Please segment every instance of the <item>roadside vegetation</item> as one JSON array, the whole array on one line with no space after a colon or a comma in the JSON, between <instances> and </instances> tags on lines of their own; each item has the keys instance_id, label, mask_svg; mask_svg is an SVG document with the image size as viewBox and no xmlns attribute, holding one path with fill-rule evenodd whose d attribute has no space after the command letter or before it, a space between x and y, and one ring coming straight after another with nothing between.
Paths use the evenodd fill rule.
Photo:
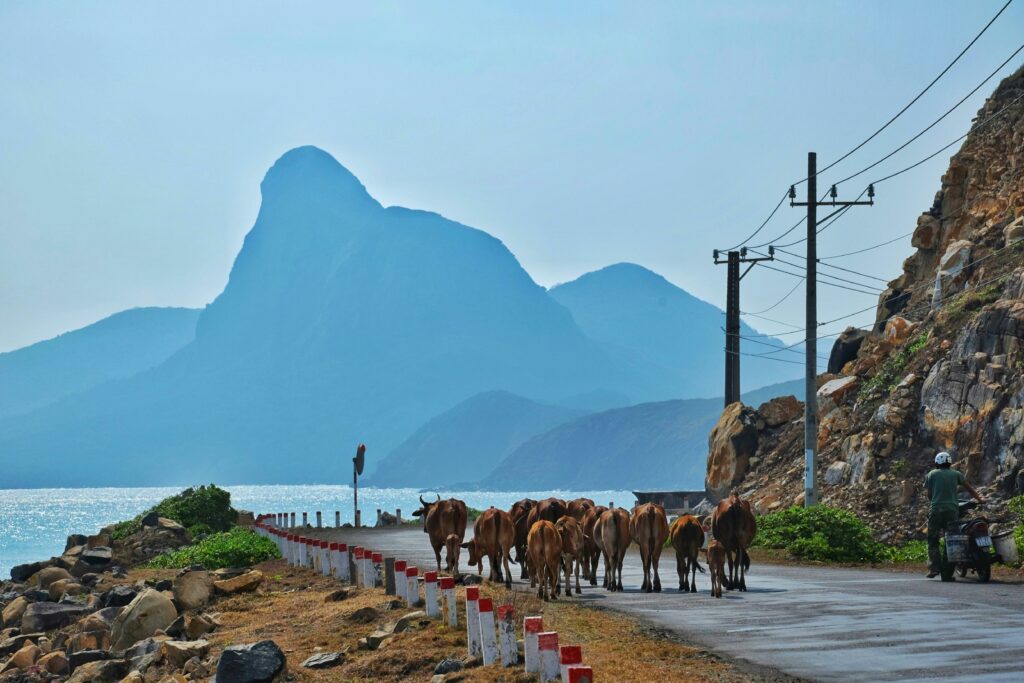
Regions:
<instances>
[{"instance_id":1,"label":"roadside vegetation","mask_svg":"<svg viewBox=\"0 0 1024 683\"><path fill-rule=\"evenodd\" d=\"M871 528L850 511L823 505L817 505L809 508L793 507L768 514L759 518L755 546L785 550L796 559L823 562L862 563L876 563L886 559L886 547L874 539Z\"/></svg>"},{"instance_id":2,"label":"roadside vegetation","mask_svg":"<svg viewBox=\"0 0 1024 683\"><path fill-rule=\"evenodd\" d=\"M141 529L141 520L155 511L160 517L171 519L185 527L193 537L214 532L226 531L232 528L236 521L237 513L232 507L230 501L230 492L211 484L187 489L180 493L166 498L133 519L120 522L115 525L112 535L113 540L120 540L135 533Z\"/></svg>"},{"instance_id":3,"label":"roadside vegetation","mask_svg":"<svg viewBox=\"0 0 1024 683\"><path fill-rule=\"evenodd\" d=\"M278 548L274 542L255 533L248 529L237 527L229 531L212 534L193 544L172 552L158 556L148 565L154 568L182 568L200 564L206 569L216 569L228 567L244 567L281 557Z\"/></svg>"},{"instance_id":4,"label":"roadside vegetation","mask_svg":"<svg viewBox=\"0 0 1024 683\"><path fill-rule=\"evenodd\" d=\"M1024 567L1024 494L1010 499L1007 503L1007 508L1016 517L1016 524L1013 535L1018 553L1018 564Z\"/></svg>"}]
</instances>

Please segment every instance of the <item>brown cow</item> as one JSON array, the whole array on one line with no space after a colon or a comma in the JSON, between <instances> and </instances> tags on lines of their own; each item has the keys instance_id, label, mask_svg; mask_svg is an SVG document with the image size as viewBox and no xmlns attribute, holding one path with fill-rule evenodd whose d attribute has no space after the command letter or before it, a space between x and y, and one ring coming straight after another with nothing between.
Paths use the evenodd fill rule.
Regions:
<instances>
[{"instance_id":1,"label":"brown cow","mask_svg":"<svg viewBox=\"0 0 1024 683\"><path fill-rule=\"evenodd\" d=\"M458 567L459 563L461 538L452 533L445 538L446 558L446 569L453 577L457 577L459 573Z\"/></svg>"},{"instance_id":2,"label":"brown cow","mask_svg":"<svg viewBox=\"0 0 1024 683\"><path fill-rule=\"evenodd\" d=\"M630 520L629 515L623 508L613 508L602 513L595 525L594 534L605 560L605 587L612 591L623 591L622 578L621 578L624 557L631 541L630 532Z\"/></svg>"},{"instance_id":3,"label":"brown cow","mask_svg":"<svg viewBox=\"0 0 1024 683\"><path fill-rule=\"evenodd\" d=\"M699 552L703 545L705 536L701 522L693 515L682 515L673 522L670 531L671 540L676 556L680 592L697 592L695 578L697 571L705 573L699 562ZM690 576L689 585L687 580Z\"/></svg>"},{"instance_id":4,"label":"brown cow","mask_svg":"<svg viewBox=\"0 0 1024 683\"><path fill-rule=\"evenodd\" d=\"M729 570L729 575L725 583L726 590L736 588L746 592L745 573L749 569L750 559L747 550L756 535L756 520L748 502L741 499L735 489L729 497L718 504L713 513L711 526L713 535L725 548Z\"/></svg>"},{"instance_id":5,"label":"brown cow","mask_svg":"<svg viewBox=\"0 0 1024 683\"><path fill-rule=\"evenodd\" d=\"M643 568L644 577L641 588L642 592L661 592L661 585L658 567L663 547L669 536L669 529L666 515L662 506L656 503L645 503L634 508L629 524L630 535L639 547ZM653 581L650 579L653 569Z\"/></svg>"},{"instance_id":6,"label":"brown cow","mask_svg":"<svg viewBox=\"0 0 1024 683\"><path fill-rule=\"evenodd\" d=\"M582 522L584 516L587 511L594 508L596 503L591 499L581 497L568 502L567 505L567 513L575 518L578 522Z\"/></svg>"},{"instance_id":7,"label":"brown cow","mask_svg":"<svg viewBox=\"0 0 1024 683\"><path fill-rule=\"evenodd\" d=\"M538 597L544 600L555 599L558 582L559 564L561 553L561 544L559 535L554 524L546 520L539 520L532 526L528 535L528 551L531 567L531 589L539 581Z\"/></svg>"},{"instance_id":8,"label":"brown cow","mask_svg":"<svg viewBox=\"0 0 1024 683\"><path fill-rule=\"evenodd\" d=\"M726 579L725 574L725 566L727 555L725 546L716 540L712 540L709 544L707 551L707 558L711 581L711 595L717 598L722 598L722 586Z\"/></svg>"},{"instance_id":9,"label":"brown cow","mask_svg":"<svg viewBox=\"0 0 1024 683\"><path fill-rule=\"evenodd\" d=\"M492 506L478 517L474 525L474 538L460 546L469 549L469 565L477 565L478 574L482 573L482 559L488 557L490 568L489 580L493 582L504 582L507 588L511 589L511 574L509 566L510 555L515 535L515 528L510 514ZM504 567L504 575L502 571L502 563Z\"/></svg>"},{"instance_id":10,"label":"brown cow","mask_svg":"<svg viewBox=\"0 0 1024 683\"><path fill-rule=\"evenodd\" d=\"M514 541L515 555L514 561L521 565L521 579L528 578L527 536L530 528L528 518L530 510L538 503L532 499L523 499L513 504L509 512L515 526L515 537Z\"/></svg>"},{"instance_id":11,"label":"brown cow","mask_svg":"<svg viewBox=\"0 0 1024 683\"><path fill-rule=\"evenodd\" d=\"M594 536L594 527L599 516L609 508L603 506L596 506L586 511L581 524L584 535L583 568L583 577L589 580L591 586L597 586L596 573L601 556L601 551Z\"/></svg>"},{"instance_id":12,"label":"brown cow","mask_svg":"<svg viewBox=\"0 0 1024 683\"><path fill-rule=\"evenodd\" d=\"M421 508L413 512L413 516L423 517L423 531L429 535L429 539L435 553L438 571L442 571L440 549L447 546L448 535L456 535L459 544L463 541L467 522L467 509L464 502L453 498L442 501L438 495L437 501L427 503L420 495ZM457 570L458 553L456 544L456 551L453 557L450 549L448 554L446 570L454 575Z\"/></svg>"},{"instance_id":13,"label":"brown cow","mask_svg":"<svg viewBox=\"0 0 1024 683\"><path fill-rule=\"evenodd\" d=\"M552 497L537 502L529 511L527 515L527 528L531 530L536 521L545 520L554 524L569 511L567 504L564 500ZM524 569L527 575L530 575L531 569L529 563L530 558L528 554L527 559L527 563Z\"/></svg>"},{"instance_id":14,"label":"brown cow","mask_svg":"<svg viewBox=\"0 0 1024 683\"><path fill-rule=\"evenodd\" d=\"M575 571L576 587L576 593L581 594L580 581L580 568L583 558L583 533L579 522L571 515L565 515L559 519L555 526L560 536L561 548L561 557L565 575L565 593L568 597L572 595L570 582L573 571Z\"/></svg>"}]
</instances>

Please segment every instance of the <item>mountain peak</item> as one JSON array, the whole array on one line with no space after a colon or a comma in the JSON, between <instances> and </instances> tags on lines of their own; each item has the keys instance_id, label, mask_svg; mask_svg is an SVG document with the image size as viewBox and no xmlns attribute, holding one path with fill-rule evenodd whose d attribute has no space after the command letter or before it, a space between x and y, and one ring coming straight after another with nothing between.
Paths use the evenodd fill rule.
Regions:
<instances>
[{"instance_id":1,"label":"mountain peak","mask_svg":"<svg viewBox=\"0 0 1024 683\"><path fill-rule=\"evenodd\" d=\"M584 287L613 287L617 289L624 287L648 290L653 289L669 292L684 292L661 275L643 266L628 262L620 262L583 274L573 281L558 284L551 288L552 293Z\"/></svg>"},{"instance_id":2,"label":"mountain peak","mask_svg":"<svg viewBox=\"0 0 1024 683\"><path fill-rule=\"evenodd\" d=\"M380 207L356 176L326 151L311 145L307 145L291 149L278 158L266 174L261 184L261 191L265 202L280 199L298 199L305 201L318 196L322 198L330 197L350 205L366 204Z\"/></svg>"}]
</instances>

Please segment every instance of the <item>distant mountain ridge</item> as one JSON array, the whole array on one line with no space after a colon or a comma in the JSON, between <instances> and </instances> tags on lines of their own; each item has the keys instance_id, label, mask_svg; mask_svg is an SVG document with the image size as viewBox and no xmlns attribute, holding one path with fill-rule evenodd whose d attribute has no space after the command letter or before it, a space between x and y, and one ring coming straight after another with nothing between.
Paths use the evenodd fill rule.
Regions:
<instances>
[{"instance_id":1,"label":"distant mountain ridge","mask_svg":"<svg viewBox=\"0 0 1024 683\"><path fill-rule=\"evenodd\" d=\"M550 292L535 283L499 239L433 213L380 205L351 173L323 150L304 146L287 152L270 168L261 184L262 205L221 294L197 316L194 338L155 365L98 384L0 422L0 451L13 455L6 475L10 485L169 484L215 481L290 483L347 480L350 452L360 441L370 445L369 475L384 456L445 409L478 394L498 389L544 404L591 410L687 394L686 373L667 373L666 368L686 358L643 355L644 341L625 347L607 331L631 300L603 312L567 285ZM666 329L654 323L640 332L665 347ZM705 338L716 350L722 343L712 328ZM577 317L597 335L585 334Z\"/></svg>"},{"instance_id":2,"label":"distant mountain ridge","mask_svg":"<svg viewBox=\"0 0 1024 683\"><path fill-rule=\"evenodd\" d=\"M109 381L126 378L159 364L194 339L199 310L183 308L135 308L117 313L90 325L14 351L0 354L0 417L25 413Z\"/></svg>"}]
</instances>

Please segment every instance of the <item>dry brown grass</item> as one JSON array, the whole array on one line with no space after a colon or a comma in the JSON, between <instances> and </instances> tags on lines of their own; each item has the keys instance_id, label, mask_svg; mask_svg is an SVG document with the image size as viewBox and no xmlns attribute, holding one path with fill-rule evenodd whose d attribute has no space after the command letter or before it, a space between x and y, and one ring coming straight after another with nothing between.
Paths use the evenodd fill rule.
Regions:
<instances>
[{"instance_id":1,"label":"dry brown grass","mask_svg":"<svg viewBox=\"0 0 1024 683\"><path fill-rule=\"evenodd\" d=\"M340 587L336 581L291 568L279 560L260 565L268 580L258 593L222 598L209 609L218 613L222 627L209 637L214 644L214 657L223 647L270 638L286 652L290 671L298 681L430 681L435 664L445 657L462 658L467 652L462 613L458 629L431 620L426 626L394 636L378 651L357 650L357 641L410 609L387 610L389 600L381 590L350 589L350 598L335 602L325 602L326 596ZM680 644L644 626L636 619L585 607L568 600L544 604L532 594L505 591L504 587L485 585L481 594L493 598L496 605L511 602L515 607L518 621L527 614L543 614L546 628L559 631L562 642L582 644L585 662L594 668L597 681L639 681L666 680L725 681L749 680L749 676L707 652ZM450 676L450 680L486 683L532 681L537 679L522 672L521 665L514 669L478 666ZM314 653L347 650L347 661L343 666L318 671L303 669L299 664ZM381 613L372 623L357 623L348 618L358 609L372 607ZM465 589L458 589L461 600Z\"/></svg>"}]
</instances>

